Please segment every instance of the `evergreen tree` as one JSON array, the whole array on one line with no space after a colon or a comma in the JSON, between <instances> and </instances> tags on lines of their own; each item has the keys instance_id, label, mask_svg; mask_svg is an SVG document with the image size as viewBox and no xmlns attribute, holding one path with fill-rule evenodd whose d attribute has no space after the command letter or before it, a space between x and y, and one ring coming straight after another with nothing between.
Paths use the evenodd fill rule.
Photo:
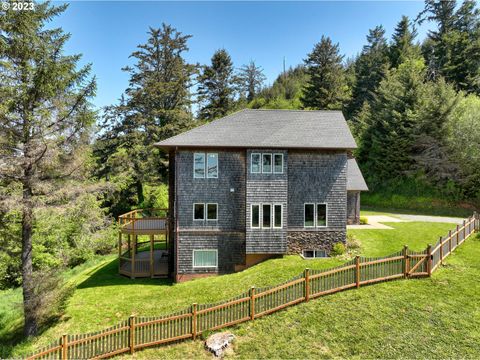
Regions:
<instances>
[{"instance_id":1,"label":"evergreen tree","mask_svg":"<svg viewBox=\"0 0 480 360\"><path fill-rule=\"evenodd\" d=\"M184 35L169 25L163 23L160 29L150 28L148 33L149 37L147 43L138 46L138 50L133 52L131 56L136 62L133 67L123 68L130 76L129 85L119 104L106 108L103 125L105 131L94 146L99 165L98 176L116 180L122 185L123 199L132 199L131 202L141 205L144 200L144 183L151 181L160 181L166 178L167 167L165 155L153 146L154 143L184 131L192 126L191 99L189 90L192 85L192 77L196 71L196 65L187 63L182 56L188 49L187 42L191 35ZM122 204L117 210L122 211L127 204ZM123 162L116 160L123 157L127 160ZM132 196L132 189L136 195L136 201Z\"/></svg>"},{"instance_id":2,"label":"evergreen tree","mask_svg":"<svg viewBox=\"0 0 480 360\"><path fill-rule=\"evenodd\" d=\"M248 102L251 102L260 91L266 78L261 67L256 65L254 61L250 61L250 63L242 66L239 71L238 78L239 85L242 92L247 94L246 98Z\"/></svg>"},{"instance_id":3,"label":"evergreen tree","mask_svg":"<svg viewBox=\"0 0 480 360\"><path fill-rule=\"evenodd\" d=\"M215 52L211 60L211 65L204 66L201 75L199 76L198 99L201 105L198 116L201 119L210 121L224 116L233 110L235 105L235 87L237 79L235 77L233 64L230 56L225 49L220 49Z\"/></svg>"},{"instance_id":4,"label":"evergreen tree","mask_svg":"<svg viewBox=\"0 0 480 360\"><path fill-rule=\"evenodd\" d=\"M333 44L329 37L322 36L321 41L315 45L312 51L304 61L307 73L309 77L305 86L303 95L301 99L304 108L315 109L341 109L346 98L346 83L344 69L342 64L343 56L339 54L339 44Z\"/></svg>"},{"instance_id":5,"label":"evergreen tree","mask_svg":"<svg viewBox=\"0 0 480 360\"><path fill-rule=\"evenodd\" d=\"M95 120L95 114L91 111L89 101L95 92L95 80L89 77L90 65L77 69L80 55L63 55L64 47L70 36L59 29L46 25L66 9L67 5L53 6L47 2L35 3L35 11L0 10L0 182L11 189L19 189L20 193L9 191L2 194L0 207L16 206L21 215L21 257L24 323L24 335L29 336L37 334L39 322L38 290L43 279L35 279L32 258L32 237L35 230L35 215L37 209L66 196L67 185L73 178L82 176L84 156L91 126Z\"/></svg>"},{"instance_id":6,"label":"evergreen tree","mask_svg":"<svg viewBox=\"0 0 480 360\"><path fill-rule=\"evenodd\" d=\"M414 44L414 40L416 36L416 32L411 29L410 21L407 16L402 16L401 20L397 25L394 31L391 44L389 50L390 65L394 68L398 67L406 59L416 55L416 57L420 56L420 50L418 46Z\"/></svg>"},{"instance_id":7,"label":"evergreen tree","mask_svg":"<svg viewBox=\"0 0 480 360\"><path fill-rule=\"evenodd\" d=\"M355 63L355 84L352 90L352 98L347 108L347 114L350 119L353 119L362 106L364 102L371 102L373 99L378 86L381 81L385 76L389 67L389 59L388 46L385 37L385 31L382 26L378 26L368 32L367 43L363 48L362 52Z\"/></svg>"}]
</instances>

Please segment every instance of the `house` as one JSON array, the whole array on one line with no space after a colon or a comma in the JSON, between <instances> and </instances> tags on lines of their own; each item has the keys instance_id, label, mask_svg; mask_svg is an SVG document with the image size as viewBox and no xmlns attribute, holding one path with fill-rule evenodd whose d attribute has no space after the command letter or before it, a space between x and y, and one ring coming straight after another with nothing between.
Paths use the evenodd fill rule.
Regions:
<instances>
[{"instance_id":1,"label":"house","mask_svg":"<svg viewBox=\"0 0 480 360\"><path fill-rule=\"evenodd\" d=\"M350 154L357 146L341 111L243 110L155 144L169 153L170 178L169 183L169 222L171 269L177 281L219 273L234 272L276 255L296 253L306 258L327 256L336 242L346 242L346 224L359 221L360 191L368 190L359 168Z\"/></svg>"}]
</instances>

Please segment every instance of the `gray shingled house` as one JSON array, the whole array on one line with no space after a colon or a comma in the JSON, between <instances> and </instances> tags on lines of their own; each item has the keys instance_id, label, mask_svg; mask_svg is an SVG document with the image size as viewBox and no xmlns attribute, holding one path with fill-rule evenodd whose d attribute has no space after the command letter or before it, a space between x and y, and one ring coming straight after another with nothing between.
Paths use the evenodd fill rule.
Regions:
<instances>
[{"instance_id":1,"label":"gray shingled house","mask_svg":"<svg viewBox=\"0 0 480 360\"><path fill-rule=\"evenodd\" d=\"M295 252L306 258L327 256L336 242L346 242L346 224L359 221L360 191L368 190L355 160L350 155L356 144L342 113L337 111L243 110L155 144L169 153L169 199L170 269L177 281L214 274L238 271L273 256Z\"/></svg>"}]
</instances>

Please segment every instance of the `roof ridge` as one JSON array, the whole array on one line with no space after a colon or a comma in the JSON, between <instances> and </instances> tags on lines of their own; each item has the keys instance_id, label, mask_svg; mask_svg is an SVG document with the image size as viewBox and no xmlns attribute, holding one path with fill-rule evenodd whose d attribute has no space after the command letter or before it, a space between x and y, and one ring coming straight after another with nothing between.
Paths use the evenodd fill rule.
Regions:
<instances>
[{"instance_id":1,"label":"roof ridge","mask_svg":"<svg viewBox=\"0 0 480 360\"><path fill-rule=\"evenodd\" d=\"M343 113L342 110L326 110L306 109L257 109L245 108L242 110L236 112L238 112L246 110L249 111L276 111L295 112L325 112L329 113L336 112Z\"/></svg>"}]
</instances>

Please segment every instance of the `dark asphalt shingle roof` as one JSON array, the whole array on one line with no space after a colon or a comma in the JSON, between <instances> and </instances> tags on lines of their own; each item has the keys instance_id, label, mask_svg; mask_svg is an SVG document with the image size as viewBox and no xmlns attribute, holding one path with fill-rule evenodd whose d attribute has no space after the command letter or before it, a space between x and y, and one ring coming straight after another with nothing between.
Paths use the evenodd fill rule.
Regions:
<instances>
[{"instance_id":1,"label":"dark asphalt shingle roof","mask_svg":"<svg viewBox=\"0 0 480 360\"><path fill-rule=\"evenodd\" d=\"M247 147L270 148L353 149L357 147L354 139L345 120L341 111L313 111L291 110L261 110L245 109L173 137L166 139L154 145L164 148L177 147Z\"/></svg>"},{"instance_id":2,"label":"dark asphalt shingle roof","mask_svg":"<svg viewBox=\"0 0 480 360\"><path fill-rule=\"evenodd\" d=\"M347 162L347 191L368 191L368 187L364 179L360 169L355 159L350 157Z\"/></svg>"}]
</instances>

